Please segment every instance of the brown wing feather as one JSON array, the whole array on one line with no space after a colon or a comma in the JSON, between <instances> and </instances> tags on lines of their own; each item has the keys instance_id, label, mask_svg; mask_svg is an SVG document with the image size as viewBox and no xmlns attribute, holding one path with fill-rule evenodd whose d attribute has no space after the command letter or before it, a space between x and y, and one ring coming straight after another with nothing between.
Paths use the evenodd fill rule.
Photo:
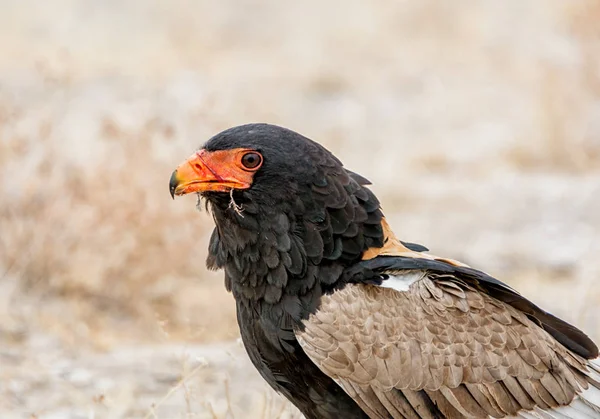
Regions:
<instances>
[{"instance_id":1,"label":"brown wing feather","mask_svg":"<svg viewBox=\"0 0 600 419\"><path fill-rule=\"evenodd\" d=\"M502 417L514 415L521 409L549 408L568 404L588 384L586 360L568 350L516 308L497 300L452 277L434 277L423 275L422 279L412 284L407 292L371 285L353 284L322 298L320 310L305 322L305 329L296 333L298 340L308 355L322 371L336 380L362 406L367 407L373 417L435 417L425 405L432 402L443 415L450 417Z\"/></svg>"}]
</instances>

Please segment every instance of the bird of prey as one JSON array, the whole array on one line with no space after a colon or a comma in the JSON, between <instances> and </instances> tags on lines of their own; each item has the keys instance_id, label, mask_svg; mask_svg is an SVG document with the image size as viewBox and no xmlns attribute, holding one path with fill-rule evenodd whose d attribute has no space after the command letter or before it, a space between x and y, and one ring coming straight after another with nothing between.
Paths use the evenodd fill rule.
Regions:
<instances>
[{"instance_id":1,"label":"bird of prey","mask_svg":"<svg viewBox=\"0 0 600 419\"><path fill-rule=\"evenodd\" d=\"M216 225L209 242L208 269L224 269L225 285L235 299L239 328L247 354L264 379L277 391L285 396L309 419L314 418L600 418L600 367L597 346L580 330L536 306L511 287L485 273L454 260L430 255L423 246L398 240L388 224L367 179L343 167L340 161L322 146L291 130L267 124L252 124L235 127L215 135L173 172L169 185L172 196L196 193L207 203Z\"/></svg>"}]
</instances>

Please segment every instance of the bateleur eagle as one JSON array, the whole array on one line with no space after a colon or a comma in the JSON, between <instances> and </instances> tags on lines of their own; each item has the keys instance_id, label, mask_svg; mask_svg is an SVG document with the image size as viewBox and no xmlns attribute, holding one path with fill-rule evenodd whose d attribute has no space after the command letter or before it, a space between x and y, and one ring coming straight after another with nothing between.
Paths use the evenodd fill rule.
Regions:
<instances>
[{"instance_id":1,"label":"bateleur eagle","mask_svg":"<svg viewBox=\"0 0 600 419\"><path fill-rule=\"evenodd\" d=\"M266 124L251 124L232 128L216 135L174 171L170 181L171 195L199 194L211 210L216 226L210 239L207 267L224 270L226 287L235 298L240 333L250 359L265 380L298 407L307 418L600 418L600 367L597 346L583 332L533 304L509 286L483 272L456 261L431 255L423 246L400 241L391 230L367 179L344 168L341 162L324 147L288 129Z\"/></svg>"}]
</instances>

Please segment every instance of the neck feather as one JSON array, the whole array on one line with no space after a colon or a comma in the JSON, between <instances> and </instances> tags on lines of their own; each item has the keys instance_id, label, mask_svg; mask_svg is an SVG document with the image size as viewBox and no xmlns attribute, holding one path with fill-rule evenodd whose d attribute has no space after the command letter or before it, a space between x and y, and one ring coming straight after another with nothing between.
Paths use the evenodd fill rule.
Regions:
<instances>
[{"instance_id":1,"label":"neck feather","mask_svg":"<svg viewBox=\"0 0 600 419\"><path fill-rule=\"evenodd\" d=\"M322 294L344 286L342 275L343 270L359 260L367 249L383 247L384 235L382 224L382 213L377 199L371 191L364 186L365 180L359 177L355 179L349 171L312 186L310 193L297 195L291 201L277 205L258 204L250 192L239 191L231 196L221 196L209 200L216 225L210 241L207 264L210 269L225 269L225 285L239 303L253 305L258 307L269 306L271 310L281 309L281 315L298 324L317 308Z\"/></svg>"}]
</instances>

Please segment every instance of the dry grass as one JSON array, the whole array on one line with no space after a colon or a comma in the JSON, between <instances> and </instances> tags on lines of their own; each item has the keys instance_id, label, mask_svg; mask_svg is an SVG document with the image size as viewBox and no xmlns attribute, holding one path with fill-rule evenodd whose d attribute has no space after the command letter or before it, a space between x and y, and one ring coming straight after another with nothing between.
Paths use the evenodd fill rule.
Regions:
<instances>
[{"instance_id":1,"label":"dry grass","mask_svg":"<svg viewBox=\"0 0 600 419\"><path fill-rule=\"evenodd\" d=\"M570 18L564 23L566 31L572 35L573 47L578 51L580 63L575 68L566 66L561 62L550 61L539 67L536 83L538 99L536 132L530 134L508 151L508 158L521 170L565 171L571 173L584 173L600 170L600 141L598 137L599 122L598 103L600 96L600 29L597 24L597 20L600 15L600 5L595 2L584 2L577 4L564 4L564 12Z\"/></svg>"},{"instance_id":2,"label":"dry grass","mask_svg":"<svg viewBox=\"0 0 600 419\"><path fill-rule=\"evenodd\" d=\"M11 125L5 121L3 127L7 139L1 142L3 162L0 168L4 179L16 179L4 183L3 199L0 204L1 258L4 279L17 278L21 295L37 295L46 301L63 300L74 315L66 317L74 322L85 320L86 332L104 336L116 333L115 339L156 339L160 337L156 319L168 321L167 331L195 330L193 337L206 341L233 337L232 328L214 329L214 320L231 319L231 311L211 315L215 290L222 288L220 281L202 283L197 280L203 275L206 240L210 230L210 220L197 214L193 205L171 205L166 185L173 162L158 156L153 150L153 142L170 143L172 135L169 128L152 119L143 125L139 131L127 134L112 120L104 120L96 149L103 155L97 162L73 161L64 158L65 151L52 132L52 121L46 124L42 135L36 138L11 137ZM38 313L45 327L58 322L53 316L65 316L61 313ZM196 310L204 314L190 321L190 315ZM74 324L68 321L60 326L71 330ZM194 294L196 302L190 301L190 293Z\"/></svg>"}]
</instances>

